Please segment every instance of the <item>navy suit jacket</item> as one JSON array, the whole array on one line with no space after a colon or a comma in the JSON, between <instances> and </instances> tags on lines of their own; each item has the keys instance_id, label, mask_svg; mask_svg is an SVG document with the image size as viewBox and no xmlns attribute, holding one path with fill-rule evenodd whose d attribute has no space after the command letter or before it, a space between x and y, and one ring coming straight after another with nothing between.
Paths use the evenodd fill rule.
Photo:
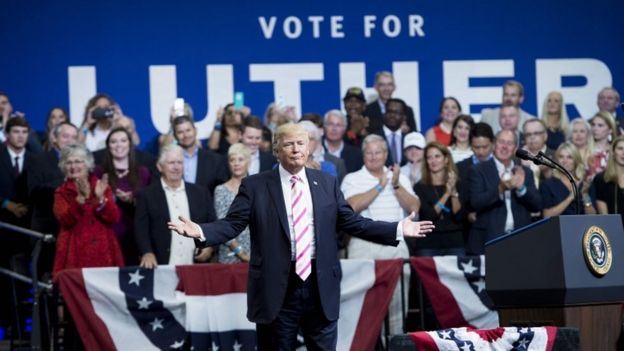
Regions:
<instances>
[{"instance_id":1,"label":"navy suit jacket","mask_svg":"<svg viewBox=\"0 0 624 351\"><path fill-rule=\"evenodd\" d=\"M225 157L212 151L199 148L198 153L197 171L194 184L204 187L212 195L216 186L223 183L229 179L229 168Z\"/></svg>"},{"instance_id":2,"label":"navy suit jacket","mask_svg":"<svg viewBox=\"0 0 624 351\"><path fill-rule=\"evenodd\" d=\"M475 254L482 254L484 250L484 244L488 241L504 235L507 212L505 201L501 199L498 190L500 178L493 158L472 167L469 177L470 197L470 204L477 214L476 220L472 226L468 241L468 251ZM535 186L532 172L527 166L522 166L525 172L525 184L527 191L523 196L519 197L515 190L511 190L511 205L514 222L514 230L531 223L531 212L536 212L542 209L541 197Z\"/></svg>"},{"instance_id":3,"label":"navy suit jacket","mask_svg":"<svg viewBox=\"0 0 624 351\"><path fill-rule=\"evenodd\" d=\"M259 151L259 160L260 162L259 173L273 169L277 162L276 158L269 152Z\"/></svg>"},{"instance_id":4,"label":"navy suit jacket","mask_svg":"<svg viewBox=\"0 0 624 351\"><path fill-rule=\"evenodd\" d=\"M166 197L159 177L137 195L135 216L134 220L135 238L141 255L151 252L155 254L158 264L168 264L170 255L171 233L166 224L171 220ZM208 222L216 220L216 216L211 195L203 188L190 183L185 183L185 191L187 196L191 220L197 222Z\"/></svg>"},{"instance_id":5,"label":"navy suit jacket","mask_svg":"<svg viewBox=\"0 0 624 351\"><path fill-rule=\"evenodd\" d=\"M247 291L248 307L247 317L253 323L270 323L275 319L283 304L287 290L291 265L291 246L288 222L278 168L244 178L237 195L224 219L208 224L200 224L206 239L201 245L214 245L225 242L235 237L249 224L251 239L251 253ZM339 314L341 269L337 254L338 244L337 231L343 230L351 235L382 244L396 246L396 223L373 221L356 214L344 199L336 178L317 170L306 169L313 205L316 268L313 272L317 277L320 301L325 317L329 320L336 320Z\"/></svg>"},{"instance_id":6,"label":"navy suit jacket","mask_svg":"<svg viewBox=\"0 0 624 351\"><path fill-rule=\"evenodd\" d=\"M344 162L346 169L346 173L351 173L361 169L363 165L363 158L361 148L352 145L344 141L342 151L340 157ZM328 151L323 142L323 146L327 155Z\"/></svg>"},{"instance_id":7,"label":"navy suit jacket","mask_svg":"<svg viewBox=\"0 0 624 351\"><path fill-rule=\"evenodd\" d=\"M19 219L6 209L0 209L0 220L25 227L30 227L31 200L28 194L27 181L27 175L33 163L33 155L27 148L23 155L24 158L21 172L19 176L15 175L13 169L14 162L11 158L8 149L8 145L0 145L0 203L7 200L29 206L29 214Z\"/></svg>"}]
</instances>

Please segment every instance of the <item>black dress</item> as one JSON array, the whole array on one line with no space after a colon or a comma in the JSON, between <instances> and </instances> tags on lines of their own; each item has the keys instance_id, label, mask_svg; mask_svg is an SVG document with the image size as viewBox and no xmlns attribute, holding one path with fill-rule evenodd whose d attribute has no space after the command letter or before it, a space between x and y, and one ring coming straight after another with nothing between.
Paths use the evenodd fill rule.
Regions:
<instances>
[{"instance_id":1,"label":"black dress","mask_svg":"<svg viewBox=\"0 0 624 351\"><path fill-rule=\"evenodd\" d=\"M419 220L429 220L433 222L436 228L434 232L428 235L424 238L418 239L410 250L410 254L414 256L428 256L452 254L463 254L464 250L464 241L463 237L464 223L467 213L464 206L465 202L460 196L461 209L455 214L452 213L452 197L449 197L445 205L451 212L440 211L438 215L435 210L435 206L446 190L445 186L439 186L427 185L420 182L414 185L414 191L419 196L421 203L419 214ZM458 193L459 191L460 185L458 182Z\"/></svg>"},{"instance_id":2,"label":"black dress","mask_svg":"<svg viewBox=\"0 0 624 351\"><path fill-rule=\"evenodd\" d=\"M617 184L610 182L605 182L604 177L604 173L600 173L594 177L593 183L595 190L595 194L596 200L600 200L606 203L609 214L621 214L624 224L624 189L620 188Z\"/></svg>"},{"instance_id":3,"label":"black dress","mask_svg":"<svg viewBox=\"0 0 624 351\"><path fill-rule=\"evenodd\" d=\"M543 205L544 208L550 208L556 206L569 196L570 192L561 180L557 177L553 176L554 177L547 178L541 181L539 190L542 197ZM571 202L565 210L560 215L573 215L577 214L578 203L576 200Z\"/></svg>"}]
</instances>

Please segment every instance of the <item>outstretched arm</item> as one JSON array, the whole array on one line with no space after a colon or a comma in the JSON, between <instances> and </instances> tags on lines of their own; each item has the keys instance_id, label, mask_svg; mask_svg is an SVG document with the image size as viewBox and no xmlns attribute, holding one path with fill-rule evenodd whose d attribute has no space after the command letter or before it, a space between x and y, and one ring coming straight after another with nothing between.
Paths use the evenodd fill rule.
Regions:
<instances>
[{"instance_id":1,"label":"outstretched arm","mask_svg":"<svg viewBox=\"0 0 624 351\"><path fill-rule=\"evenodd\" d=\"M402 227L403 235L405 237L410 237L421 238L426 237L426 234L432 232L435 227L432 221L419 221L415 222L411 220L415 217L415 212L412 212L409 216L403 219L400 223Z\"/></svg>"}]
</instances>

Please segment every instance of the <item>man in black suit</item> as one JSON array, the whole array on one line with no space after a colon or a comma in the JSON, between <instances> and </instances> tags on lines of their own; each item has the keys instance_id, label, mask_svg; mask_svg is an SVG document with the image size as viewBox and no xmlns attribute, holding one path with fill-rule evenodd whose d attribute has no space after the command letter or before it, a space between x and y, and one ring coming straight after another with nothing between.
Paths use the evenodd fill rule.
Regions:
<instances>
[{"instance_id":1,"label":"man in black suit","mask_svg":"<svg viewBox=\"0 0 624 351\"><path fill-rule=\"evenodd\" d=\"M360 148L344 142L344 138L347 125L347 120L345 115L339 110L330 110L325 114L323 124L323 146L327 154L340 158L344 161L347 173L352 173L362 168L363 164L362 152Z\"/></svg>"},{"instance_id":2,"label":"man in black suit","mask_svg":"<svg viewBox=\"0 0 624 351\"><path fill-rule=\"evenodd\" d=\"M0 92L0 142L5 142L5 134L1 131L6 128L9 119L15 117L21 117L25 118L24 113L18 111L14 112L13 107L7 94L3 92ZM43 148L35 130L30 128L26 147L31 153L38 154L43 152Z\"/></svg>"},{"instance_id":3,"label":"man in black suit","mask_svg":"<svg viewBox=\"0 0 624 351\"><path fill-rule=\"evenodd\" d=\"M460 181L464 184L468 184L470 171L474 167L480 163L487 161L493 157L492 153L494 142L494 135L491 127L488 123L479 122L474 125L470 131L469 139L473 155L457 163L456 165ZM464 227L464 239L466 244L472 223L476 220L476 213L472 208L469 201L465 205L468 215ZM471 193L469 186L462 186L460 189L460 198L465 199L470 199Z\"/></svg>"},{"instance_id":4,"label":"man in black suit","mask_svg":"<svg viewBox=\"0 0 624 351\"><path fill-rule=\"evenodd\" d=\"M277 162L275 158L271 153L262 151L259 149L262 141L263 127L262 121L257 116L248 116L243 120L242 125L241 141L249 150L251 154L251 159L248 168L248 175L252 175L272 169Z\"/></svg>"},{"instance_id":5,"label":"man in black suit","mask_svg":"<svg viewBox=\"0 0 624 351\"><path fill-rule=\"evenodd\" d=\"M515 164L514 157L518 141L514 132L510 130L501 130L496 136L494 147L494 157L473 167L469 176L469 186L471 190L470 203L472 207L476 212L476 220L473 224L468 241L468 251L474 254L482 254L486 242L496 238L531 223L531 212L536 212L542 210L541 197L535 186L532 172L528 167Z\"/></svg>"},{"instance_id":6,"label":"man in black suit","mask_svg":"<svg viewBox=\"0 0 624 351\"><path fill-rule=\"evenodd\" d=\"M187 216L197 222L210 222L216 219L212 198L205 188L183 181L183 174L184 169L182 148L174 144L163 147L157 165L161 177L139 193L136 199L135 226L135 235L141 256L140 267L153 268L160 264L192 264L193 260L201 262L207 261L212 254L212 248L207 247L194 254L195 246L193 240L173 234L164 224L179 216Z\"/></svg>"},{"instance_id":7,"label":"man in black suit","mask_svg":"<svg viewBox=\"0 0 624 351\"><path fill-rule=\"evenodd\" d=\"M11 117L4 127L5 144L0 145L0 221L26 228L30 228L31 201L28 195L27 182L27 174L32 166L33 157L30 151L26 149L27 142L29 135L29 125L24 117ZM14 257L23 257L19 261L26 265L25 261L29 251L29 237L19 233L0 229L0 267L17 269L17 267L10 264ZM9 284L4 277L0 277L3 288L0 292L0 309L4 312L0 314L0 327L7 327L13 315L10 311ZM23 293L18 285L17 297L20 301L24 298ZM26 270L17 270L23 274L28 274Z\"/></svg>"},{"instance_id":8,"label":"man in black suit","mask_svg":"<svg viewBox=\"0 0 624 351\"><path fill-rule=\"evenodd\" d=\"M374 131L373 133L382 136L386 141L388 148L388 157L386 162L386 166L391 166L395 164L398 164L402 166L406 164L408 160L403 155L403 140L406 134L402 131L401 126L405 120L407 106L403 100L391 98L386 103L386 110L383 116L383 123L382 128Z\"/></svg>"},{"instance_id":9,"label":"man in black suit","mask_svg":"<svg viewBox=\"0 0 624 351\"><path fill-rule=\"evenodd\" d=\"M181 116L175 118L172 123L174 136L179 146L183 148L184 152L184 178L185 182L191 183L205 188L212 195L216 186L224 182L228 179L228 167L224 157L212 151L199 148L197 137L197 131L192 119L187 116Z\"/></svg>"},{"instance_id":10,"label":"man in black suit","mask_svg":"<svg viewBox=\"0 0 624 351\"><path fill-rule=\"evenodd\" d=\"M386 103L392 96L396 88L392 73L385 71L376 72L374 87L378 94L378 99L366 105L364 113L369 119L369 124L368 131L371 132L380 129L383 123L383 118L386 108ZM409 128L409 131L418 131L416 127L413 110L411 107L406 105L406 118L405 122Z\"/></svg>"},{"instance_id":11,"label":"man in black suit","mask_svg":"<svg viewBox=\"0 0 624 351\"><path fill-rule=\"evenodd\" d=\"M78 128L69 122L62 122L54 128L50 136L50 142L52 149L36 156L36 160L28 173L28 188L30 197L37 200L33 202L32 229L43 233L57 235L59 228L58 222L52 212L55 189L63 183L65 177L58 165L60 153L61 149L67 145L77 143L78 137Z\"/></svg>"},{"instance_id":12,"label":"man in black suit","mask_svg":"<svg viewBox=\"0 0 624 351\"><path fill-rule=\"evenodd\" d=\"M308 134L299 124L286 124L279 127L274 138L274 150L280 162L278 169L244 178L226 218L210 224L198 225L181 217L182 223L169 223L169 227L181 234L196 238L204 245L214 245L234 238L249 224L252 244L248 286L248 319L256 324L259 350L294 350L298 329L302 330L307 348L311 350L335 350L337 338L337 320L339 312L341 269L337 254L336 230L344 230L352 235L388 245L397 245L403 236L421 237L434 228L432 222L412 222L413 214L398 223L380 222L361 217L348 205L339 189L336 178L319 171L305 168L308 157Z\"/></svg>"}]
</instances>

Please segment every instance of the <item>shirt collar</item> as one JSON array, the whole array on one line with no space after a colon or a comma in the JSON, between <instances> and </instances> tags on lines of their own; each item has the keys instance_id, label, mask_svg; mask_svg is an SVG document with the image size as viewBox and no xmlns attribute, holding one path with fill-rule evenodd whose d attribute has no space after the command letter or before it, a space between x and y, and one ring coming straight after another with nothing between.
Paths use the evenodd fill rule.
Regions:
<instances>
[{"instance_id":1,"label":"shirt collar","mask_svg":"<svg viewBox=\"0 0 624 351\"><path fill-rule=\"evenodd\" d=\"M394 132L397 135L402 135L402 130L400 128L393 132L389 128L384 125L383 126L384 134L387 136L391 136Z\"/></svg>"},{"instance_id":2,"label":"shirt collar","mask_svg":"<svg viewBox=\"0 0 624 351\"><path fill-rule=\"evenodd\" d=\"M493 158L493 153L490 153L485 161L480 161L476 155L474 154L471 156L473 165L476 165L482 162L488 161Z\"/></svg>"},{"instance_id":3,"label":"shirt collar","mask_svg":"<svg viewBox=\"0 0 624 351\"><path fill-rule=\"evenodd\" d=\"M506 171L510 171L514 166L515 165L513 159L511 161L509 167L505 167L505 165L501 162L495 157L494 156L494 161L499 172L499 174L501 174Z\"/></svg>"},{"instance_id":4,"label":"shirt collar","mask_svg":"<svg viewBox=\"0 0 624 351\"><path fill-rule=\"evenodd\" d=\"M17 157L23 158L25 153L25 149L26 148L22 149L21 153L15 153L11 148L7 146L7 149L11 158L11 162L12 161Z\"/></svg>"},{"instance_id":5,"label":"shirt collar","mask_svg":"<svg viewBox=\"0 0 624 351\"><path fill-rule=\"evenodd\" d=\"M166 191L173 192L180 192L185 191L185 183L182 179L181 185L178 188L174 189L173 189L168 185L167 184L162 177L160 179L162 188Z\"/></svg>"},{"instance_id":6,"label":"shirt collar","mask_svg":"<svg viewBox=\"0 0 624 351\"><path fill-rule=\"evenodd\" d=\"M284 182L289 183L292 176L294 175L298 176L303 183L304 184L308 184L305 168L304 166L297 174L292 174L288 171L280 164L278 167L280 178L281 181Z\"/></svg>"}]
</instances>

